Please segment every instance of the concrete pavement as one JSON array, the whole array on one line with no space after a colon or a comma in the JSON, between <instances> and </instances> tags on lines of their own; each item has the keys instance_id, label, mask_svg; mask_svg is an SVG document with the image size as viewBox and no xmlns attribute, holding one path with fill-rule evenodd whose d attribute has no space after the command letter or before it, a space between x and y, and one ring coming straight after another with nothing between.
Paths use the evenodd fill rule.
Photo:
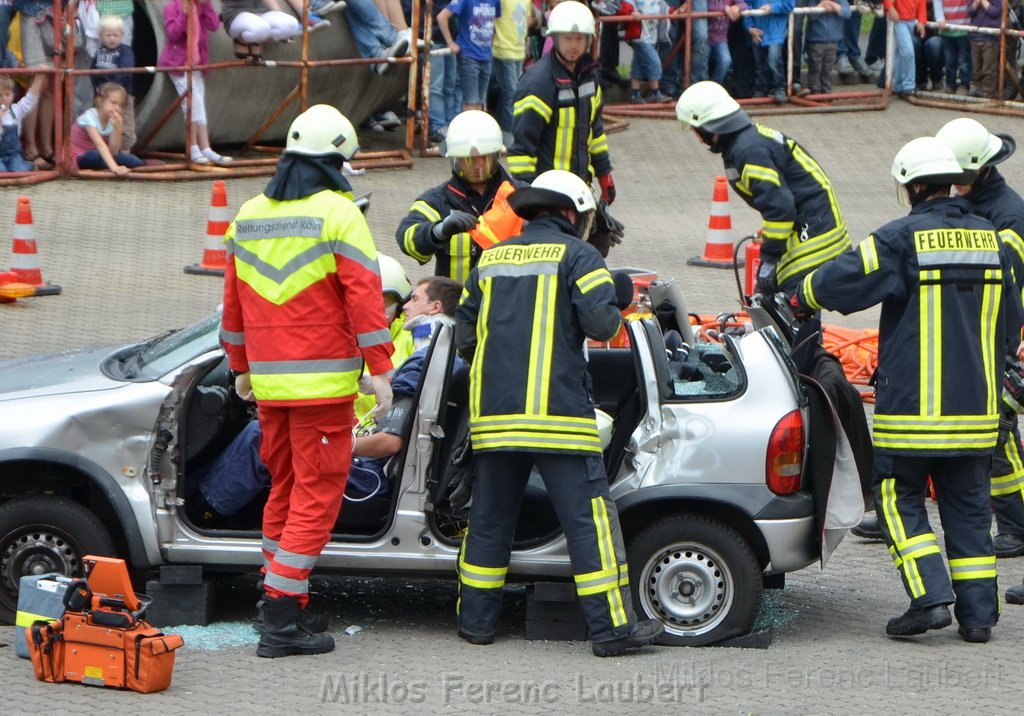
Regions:
<instances>
[{"instance_id":1,"label":"concrete pavement","mask_svg":"<svg viewBox=\"0 0 1024 716\"><path fill-rule=\"evenodd\" d=\"M1007 713L1019 711L1024 608L1007 604L989 645L965 645L952 628L897 642L883 636L886 619L905 610L907 600L883 545L847 538L823 572L814 567L789 576L786 590L769 592L761 623L772 625L775 639L768 650L658 648L630 658L595 659L586 644L526 641L522 633L523 593L510 589L502 631L493 647L471 647L454 634L455 586L451 583L356 579L316 580L316 599L331 611L338 650L319 657L262 660L254 656L255 637L238 619L249 613L253 598L246 580L231 580L220 615L231 622L189 634L189 646L179 652L173 687L161 694L143 695L36 682L28 663L13 656L11 627L0 628L2 713L153 713L292 712L541 713L706 712L717 713ZM64 294L0 307L0 358L138 339L197 320L219 302L220 281L181 272L201 256L210 195L210 182L171 183L63 181L20 189L0 189L0 226L12 226L17 195L31 196L44 278L64 286ZM693 312L714 313L738 308L732 272L686 266L703 248L714 176L722 164L672 121L638 120L610 139L619 197L613 209L627 227L626 242L611 254L610 265L647 267L680 280ZM935 131L955 113L916 107L896 100L886 112L768 117L761 121L798 138L830 173L856 242L885 221L904 214L888 171L894 152L908 139ZM394 248L393 230L420 190L442 180L449 172L443 159L418 159L413 170L378 170L352 180L358 192L374 190L369 219L379 249L399 258L413 277L426 273ZM228 202L232 210L261 189L266 179L228 180ZM737 236L758 228L757 216L732 197L732 217ZM999 561L1001 590L1022 580L1024 559ZM1024 155L1004 165L1009 182L1024 189ZM1019 119L981 116L989 128L1020 133ZM877 312L859 316L826 318L858 326L873 326ZM350 637L343 632L351 624L363 628ZM9 257L0 243L0 268Z\"/></svg>"}]
</instances>

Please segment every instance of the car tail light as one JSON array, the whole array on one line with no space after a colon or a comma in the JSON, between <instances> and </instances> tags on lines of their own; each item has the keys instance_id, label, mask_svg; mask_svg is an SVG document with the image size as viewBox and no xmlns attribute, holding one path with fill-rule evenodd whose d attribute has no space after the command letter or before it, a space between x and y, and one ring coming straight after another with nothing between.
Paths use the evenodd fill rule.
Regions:
<instances>
[{"instance_id":1,"label":"car tail light","mask_svg":"<svg viewBox=\"0 0 1024 716\"><path fill-rule=\"evenodd\" d=\"M782 418L773 429L769 442L766 463L766 484L773 493L780 495L792 494L800 488L804 449L803 421L799 410L794 410Z\"/></svg>"}]
</instances>

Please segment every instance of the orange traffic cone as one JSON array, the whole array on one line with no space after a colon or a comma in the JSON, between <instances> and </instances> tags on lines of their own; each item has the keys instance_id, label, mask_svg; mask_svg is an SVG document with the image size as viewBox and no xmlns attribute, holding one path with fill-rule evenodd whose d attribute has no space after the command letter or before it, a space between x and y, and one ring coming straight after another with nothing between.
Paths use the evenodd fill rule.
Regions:
<instances>
[{"instance_id":1,"label":"orange traffic cone","mask_svg":"<svg viewBox=\"0 0 1024 716\"><path fill-rule=\"evenodd\" d=\"M226 189L223 179L214 182L211 198L202 262L185 267L184 272L188 274L199 275L224 276L226 264L226 250L223 244L224 235L230 224L230 218L227 206Z\"/></svg>"},{"instance_id":2,"label":"orange traffic cone","mask_svg":"<svg viewBox=\"0 0 1024 716\"><path fill-rule=\"evenodd\" d=\"M43 282L35 238L30 199L26 197L19 197L17 206L12 245L12 262L9 270L16 275L16 281L33 287L32 295L39 296L61 294L62 287Z\"/></svg>"},{"instance_id":3,"label":"orange traffic cone","mask_svg":"<svg viewBox=\"0 0 1024 716\"><path fill-rule=\"evenodd\" d=\"M703 255L688 260L687 265L722 268L732 268L734 264L734 247L732 239L732 225L729 207L728 182L725 176L716 176L715 181L711 211L708 222L707 236ZM741 258L735 265L744 266Z\"/></svg>"}]
</instances>

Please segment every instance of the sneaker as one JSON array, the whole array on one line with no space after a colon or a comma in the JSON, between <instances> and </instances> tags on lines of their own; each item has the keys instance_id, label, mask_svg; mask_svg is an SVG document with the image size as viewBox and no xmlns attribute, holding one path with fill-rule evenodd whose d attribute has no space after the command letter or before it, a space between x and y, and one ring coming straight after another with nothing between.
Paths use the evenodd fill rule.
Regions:
<instances>
[{"instance_id":1,"label":"sneaker","mask_svg":"<svg viewBox=\"0 0 1024 716\"><path fill-rule=\"evenodd\" d=\"M956 92L957 96L969 96L969 90L967 86L962 85L957 88Z\"/></svg>"},{"instance_id":2,"label":"sneaker","mask_svg":"<svg viewBox=\"0 0 1024 716\"><path fill-rule=\"evenodd\" d=\"M788 98L784 90L779 90L773 93L773 103L781 105L788 103Z\"/></svg>"},{"instance_id":3,"label":"sneaker","mask_svg":"<svg viewBox=\"0 0 1024 716\"><path fill-rule=\"evenodd\" d=\"M307 19L307 24L308 32L311 33L330 27L332 23L314 12L309 12Z\"/></svg>"},{"instance_id":4,"label":"sneaker","mask_svg":"<svg viewBox=\"0 0 1024 716\"><path fill-rule=\"evenodd\" d=\"M653 643L663 633L663 626L660 621L650 619L637 622L629 634L603 641L592 643L592 651L595 656L602 657L618 656L628 651L642 648Z\"/></svg>"},{"instance_id":5,"label":"sneaker","mask_svg":"<svg viewBox=\"0 0 1024 716\"><path fill-rule=\"evenodd\" d=\"M650 103L668 103L673 101L670 96L658 91L651 95L646 99Z\"/></svg>"},{"instance_id":6,"label":"sneaker","mask_svg":"<svg viewBox=\"0 0 1024 716\"><path fill-rule=\"evenodd\" d=\"M310 12L318 15L322 17L330 13L342 10L346 8L347 4L345 0L313 0L310 5Z\"/></svg>"},{"instance_id":7,"label":"sneaker","mask_svg":"<svg viewBox=\"0 0 1024 716\"><path fill-rule=\"evenodd\" d=\"M837 72L840 76L848 76L854 74L855 71L850 61L846 55L842 55L837 58L835 67Z\"/></svg>"},{"instance_id":8,"label":"sneaker","mask_svg":"<svg viewBox=\"0 0 1024 716\"><path fill-rule=\"evenodd\" d=\"M402 121L398 117L393 111L388 111L381 114L376 117L377 122L387 130L392 130L402 125Z\"/></svg>"},{"instance_id":9,"label":"sneaker","mask_svg":"<svg viewBox=\"0 0 1024 716\"><path fill-rule=\"evenodd\" d=\"M197 164L208 164L212 161L196 146L193 146L190 152L190 162Z\"/></svg>"},{"instance_id":10,"label":"sneaker","mask_svg":"<svg viewBox=\"0 0 1024 716\"><path fill-rule=\"evenodd\" d=\"M225 164L233 162L233 158L229 156L221 155L211 148L202 149L202 154L211 162L215 164Z\"/></svg>"},{"instance_id":11,"label":"sneaker","mask_svg":"<svg viewBox=\"0 0 1024 716\"><path fill-rule=\"evenodd\" d=\"M794 85L794 92L796 96L801 98L806 97L812 94L820 94L820 88L796 87L798 86Z\"/></svg>"},{"instance_id":12,"label":"sneaker","mask_svg":"<svg viewBox=\"0 0 1024 716\"><path fill-rule=\"evenodd\" d=\"M886 633L891 636L910 636L923 634L929 630L944 628L951 625L952 618L947 605L938 605L927 608L910 608L904 614L889 620L886 627Z\"/></svg>"},{"instance_id":13,"label":"sneaker","mask_svg":"<svg viewBox=\"0 0 1024 716\"><path fill-rule=\"evenodd\" d=\"M868 64L867 67L873 72L880 72L885 68L885 63L883 59L877 59L873 62Z\"/></svg>"},{"instance_id":14,"label":"sneaker","mask_svg":"<svg viewBox=\"0 0 1024 716\"><path fill-rule=\"evenodd\" d=\"M375 56L383 60L406 55L409 48L409 40L406 34L412 32L407 30L398 33L395 39L390 46L381 48ZM376 74L381 75L385 74L392 63L388 62L381 62L371 66L371 68Z\"/></svg>"},{"instance_id":15,"label":"sneaker","mask_svg":"<svg viewBox=\"0 0 1024 716\"><path fill-rule=\"evenodd\" d=\"M438 146L445 141L445 135L439 131L431 132L428 138L431 145Z\"/></svg>"},{"instance_id":16,"label":"sneaker","mask_svg":"<svg viewBox=\"0 0 1024 716\"><path fill-rule=\"evenodd\" d=\"M944 86L942 89L942 93L949 95L955 95L957 90L953 87L948 86Z\"/></svg>"},{"instance_id":17,"label":"sneaker","mask_svg":"<svg viewBox=\"0 0 1024 716\"><path fill-rule=\"evenodd\" d=\"M386 130L378 121L371 116L359 124L359 128L375 133L382 133Z\"/></svg>"},{"instance_id":18,"label":"sneaker","mask_svg":"<svg viewBox=\"0 0 1024 716\"><path fill-rule=\"evenodd\" d=\"M858 56L849 60L851 66L856 73L859 74L864 81L869 81L872 77L872 73L870 69L863 59L864 58Z\"/></svg>"},{"instance_id":19,"label":"sneaker","mask_svg":"<svg viewBox=\"0 0 1024 716\"><path fill-rule=\"evenodd\" d=\"M639 93L631 95L630 100L630 104L644 104L647 102Z\"/></svg>"}]
</instances>

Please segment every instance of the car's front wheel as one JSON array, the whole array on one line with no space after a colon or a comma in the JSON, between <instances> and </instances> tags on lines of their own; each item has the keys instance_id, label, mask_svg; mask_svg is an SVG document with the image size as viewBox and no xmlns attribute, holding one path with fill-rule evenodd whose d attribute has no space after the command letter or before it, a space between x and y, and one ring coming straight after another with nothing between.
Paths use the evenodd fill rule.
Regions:
<instances>
[{"instance_id":1,"label":"car's front wheel","mask_svg":"<svg viewBox=\"0 0 1024 716\"><path fill-rule=\"evenodd\" d=\"M14 498L0 506L0 620L13 623L17 607L19 582L22 576L58 573L68 576L82 576L83 570L82 557L88 554L114 555L114 545L107 530L97 517L85 507L67 498L44 496Z\"/></svg>"},{"instance_id":2,"label":"car's front wheel","mask_svg":"<svg viewBox=\"0 0 1024 716\"><path fill-rule=\"evenodd\" d=\"M757 559L744 538L731 527L715 519L701 515L680 514L659 521L640 531L629 540L627 548L635 608L640 612L640 618L655 618L663 623L665 631L658 643L677 646L697 646L713 643L749 632L759 612L762 599L762 575Z\"/></svg>"}]
</instances>

